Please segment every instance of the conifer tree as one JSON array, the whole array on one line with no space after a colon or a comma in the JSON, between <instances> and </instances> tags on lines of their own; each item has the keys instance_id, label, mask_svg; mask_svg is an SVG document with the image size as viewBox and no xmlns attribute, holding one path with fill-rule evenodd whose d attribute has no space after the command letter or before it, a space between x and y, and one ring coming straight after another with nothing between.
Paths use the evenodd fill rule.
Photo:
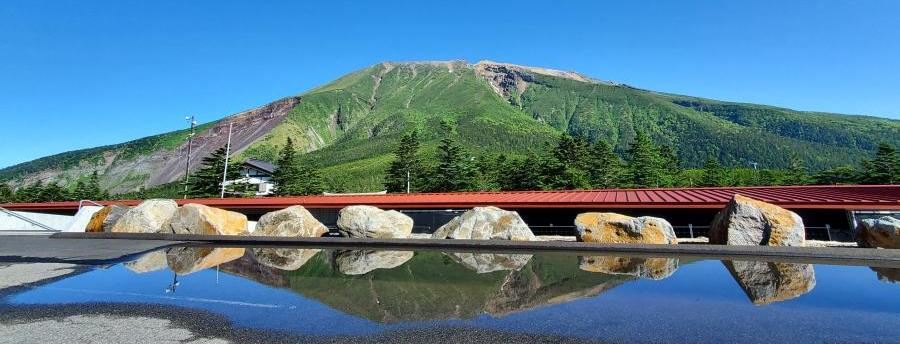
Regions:
<instances>
[{"instance_id":1,"label":"conifer tree","mask_svg":"<svg viewBox=\"0 0 900 344\"><path fill-rule=\"evenodd\" d=\"M811 183L810 178L802 161L796 155L792 155L789 167L787 171L784 180L784 185L805 185Z\"/></svg>"},{"instance_id":2,"label":"conifer tree","mask_svg":"<svg viewBox=\"0 0 900 344\"><path fill-rule=\"evenodd\" d=\"M38 190L38 202L48 202L67 201L71 199L70 193L65 189L55 183L48 183Z\"/></svg>"},{"instance_id":3,"label":"conifer tree","mask_svg":"<svg viewBox=\"0 0 900 344\"><path fill-rule=\"evenodd\" d=\"M16 202L15 192L8 184L4 183L0 183L0 203L11 203Z\"/></svg>"},{"instance_id":4,"label":"conifer tree","mask_svg":"<svg viewBox=\"0 0 900 344\"><path fill-rule=\"evenodd\" d=\"M837 167L821 171L814 176L815 183L821 185L830 185L853 184L858 183L859 177L857 171L851 166L840 166Z\"/></svg>"},{"instance_id":5,"label":"conifer tree","mask_svg":"<svg viewBox=\"0 0 900 344\"><path fill-rule=\"evenodd\" d=\"M659 147L660 169L660 181L661 186L672 187L677 186L679 177L681 173L680 161L674 148L669 145L664 145Z\"/></svg>"},{"instance_id":6,"label":"conifer tree","mask_svg":"<svg viewBox=\"0 0 900 344\"><path fill-rule=\"evenodd\" d=\"M97 171L94 171L86 181L79 179L76 183L76 185L72 193L74 198L81 200L102 200L108 198L108 194L99 186L99 177Z\"/></svg>"},{"instance_id":7,"label":"conifer tree","mask_svg":"<svg viewBox=\"0 0 900 344\"><path fill-rule=\"evenodd\" d=\"M498 178L501 190L523 191L538 190L542 190L542 179L544 178L539 167L543 164L540 158L533 153L529 153L524 159L510 159L506 164L506 173L499 174Z\"/></svg>"},{"instance_id":8,"label":"conifer tree","mask_svg":"<svg viewBox=\"0 0 900 344\"><path fill-rule=\"evenodd\" d=\"M655 147L650 137L641 131L637 131L634 141L628 151L628 171L631 186L636 187L657 187L660 183L660 169L659 165L660 161Z\"/></svg>"},{"instance_id":9,"label":"conifer tree","mask_svg":"<svg viewBox=\"0 0 900 344\"><path fill-rule=\"evenodd\" d=\"M625 177L624 164L621 158L613 152L612 147L606 142L602 140L598 140L591 148L591 162L588 168L588 173L590 177L592 187L597 188L611 188L620 187Z\"/></svg>"},{"instance_id":10,"label":"conifer tree","mask_svg":"<svg viewBox=\"0 0 900 344\"><path fill-rule=\"evenodd\" d=\"M559 138L553 153L549 158L544 160L544 164L542 168L543 174L543 183L544 189L552 190L569 189L584 189L590 187L589 178L586 169L588 165L589 155L589 148L587 142L581 138L574 138L566 134L562 134Z\"/></svg>"},{"instance_id":11,"label":"conifer tree","mask_svg":"<svg viewBox=\"0 0 900 344\"><path fill-rule=\"evenodd\" d=\"M405 134L401 139L400 143L395 151L395 159L390 165L385 180L385 189L389 192L407 192L407 179L411 185L409 187L410 191L418 191L421 187L421 182L422 172L421 161L418 152L420 144L417 130L413 130Z\"/></svg>"},{"instance_id":12,"label":"conifer tree","mask_svg":"<svg viewBox=\"0 0 900 344\"><path fill-rule=\"evenodd\" d=\"M221 193L221 188L225 166L226 147L221 147L202 160L200 169L193 173L189 179L188 190L188 195L195 197L219 197ZM240 178L240 167L236 162L230 161L229 163L226 180L234 180ZM234 187L230 186L226 188L226 194L232 193L236 191Z\"/></svg>"},{"instance_id":13,"label":"conifer tree","mask_svg":"<svg viewBox=\"0 0 900 344\"><path fill-rule=\"evenodd\" d=\"M280 196L295 195L301 195L300 188L298 184L302 177L296 157L296 155L291 138L287 138L285 145L279 153L279 157L276 163L276 167L271 180L275 183L275 194Z\"/></svg>"},{"instance_id":14,"label":"conifer tree","mask_svg":"<svg viewBox=\"0 0 900 344\"><path fill-rule=\"evenodd\" d=\"M437 164L430 173L427 191L438 192L462 191L473 190L476 186L477 182L475 172L467 153L459 144L456 139L456 133L451 124L446 121L442 121L441 125L444 136L438 148L438 160Z\"/></svg>"},{"instance_id":15,"label":"conifer tree","mask_svg":"<svg viewBox=\"0 0 900 344\"><path fill-rule=\"evenodd\" d=\"M699 185L703 186L711 187L726 186L726 171L719 163L717 159L713 154L709 154L704 165L703 172Z\"/></svg>"},{"instance_id":16,"label":"conifer tree","mask_svg":"<svg viewBox=\"0 0 900 344\"><path fill-rule=\"evenodd\" d=\"M896 184L900 183L900 158L894 147L888 143L882 142L877 147L875 155L872 160L864 160L861 165L862 182L866 184Z\"/></svg>"}]
</instances>

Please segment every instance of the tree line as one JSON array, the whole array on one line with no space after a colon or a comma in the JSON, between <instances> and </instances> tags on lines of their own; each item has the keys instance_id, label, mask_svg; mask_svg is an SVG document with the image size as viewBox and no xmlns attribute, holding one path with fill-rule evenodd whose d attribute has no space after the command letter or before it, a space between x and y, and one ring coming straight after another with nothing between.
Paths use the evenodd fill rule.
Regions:
<instances>
[{"instance_id":1,"label":"tree line","mask_svg":"<svg viewBox=\"0 0 900 344\"><path fill-rule=\"evenodd\" d=\"M90 200L104 200L110 197L107 191L102 189L100 185L98 173L95 170L87 179L82 178L77 180L71 189L63 187L56 183L49 183L45 184L39 181L29 185L24 186L14 190L11 186L5 183L0 183L0 203L8 203L19 202L23 203L38 202L67 201Z\"/></svg>"},{"instance_id":2,"label":"tree line","mask_svg":"<svg viewBox=\"0 0 900 344\"><path fill-rule=\"evenodd\" d=\"M418 132L413 130L403 136L395 150L395 157L387 170L384 186L390 192L432 192L498 190L542 190L722 186L837 184L900 184L900 159L894 147L887 143L879 144L873 158L863 159L857 167L845 166L821 171L811 176L797 156L792 157L788 169L727 168L722 166L713 154L709 154L702 169L683 169L675 148L665 145L658 145L646 134L639 131L628 149L620 157L606 141L599 139L592 143L585 139L564 134L559 137L555 146L544 147L542 151L514 157L502 154L473 156L458 144L458 136L450 123L444 122L442 126L443 137L434 155L424 156L421 151Z\"/></svg>"}]
</instances>

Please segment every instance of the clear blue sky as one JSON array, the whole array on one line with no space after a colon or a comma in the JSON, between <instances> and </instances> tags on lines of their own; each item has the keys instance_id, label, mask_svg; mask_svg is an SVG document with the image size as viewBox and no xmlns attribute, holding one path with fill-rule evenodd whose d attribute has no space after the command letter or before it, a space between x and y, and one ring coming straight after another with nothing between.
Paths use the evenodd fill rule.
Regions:
<instances>
[{"instance_id":1,"label":"clear blue sky","mask_svg":"<svg viewBox=\"0 0 900 344\"><path fill-rule=\"evenodd\" d=\"M583 1L516 1L489 3L482 1L435 2L429 6L422 1L357 3L337 1L303 4L297 1L59 1L9 0L0 2L0 167L64 151L120 142L184 127L183 115L193 114L204 122L303 91L370 64L387 60L491 60L569 70L649 89L726 100L768 104L800 109L900 118L900 1Z\"/></svg>"}]
</instances>

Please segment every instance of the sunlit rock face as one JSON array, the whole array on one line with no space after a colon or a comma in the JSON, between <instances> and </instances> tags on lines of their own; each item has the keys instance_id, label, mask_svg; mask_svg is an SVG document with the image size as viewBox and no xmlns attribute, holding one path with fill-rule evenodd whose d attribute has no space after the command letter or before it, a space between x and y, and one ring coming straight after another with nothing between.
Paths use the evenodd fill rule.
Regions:
<instances>
[{"instance_id":1,"label":"sunlit rock face","mask_svg":"<svg viewBox=\"0 0 900 344\"><path fill-rule=\"evenodd\" d=\"M795 298L807 293L815 287L816 283L813 265L809 264L800 264L748 261L725 261L724 264L731 273L753 304L758 305L763 305Z\"/></svg>"},{"instance_id":2,"label":"sunlit rock face","mask_svg":"<svg viewBox=\"0 0 900 344\"><path fill-rule=\"evenodd\" d=\"M105 207L93 214L85 230L87 232L111 232L113 227L116 223L130 208L129 206L115 205L111 205Z\"/></svg>"},{"instance_id":3,"label":"sunlit rock face","mask_svg":"<svg viewBox=\"0 0 900 344\"><path fill-rule=\"evenodd\" d=\"M136 260L130 262L124 263L124 267L136 273L145 273L160 270L165 268L168 266L166 252L161 250L157 250L143 255Z\"/></svg>"},{"instance_id":4,"label":"sunlit rock face","mask_svg":"<svg viewBox=\"0 0 900 344\"><path fill-rule=\"evenodd\" d=\"M211 207L199 204L186 204L176 210L164 229L177 234L223 235L247 235L247 218L244 214Z\"/></svg>"},{"instance_id":5,"label":"sunlit rock face","mask_svg":"<svg viewBox=\"0 0 900 344\"><path fill-rule=\"evenodd\" d=\"M876 247L896 249L900 248L900 220L889 216L885 216L877 219L865 219L860 222L858 230L858 236L857 240L860 247Z\"/></svg>"},{"instance_id":6,"label":"sunlit rock face","mask_svg":"<svg viewBox=\"0 0 900 344\"><path fill-rule=\"evenodd\" d=\"M414 251L385 251L363 250L345 250L334 252L333 263L339 272L348 275L361 275L377 269L393 269L409 261L414 255Z\"/></svg>"},{"instance_id":7,"label":"sunlit rock face","mask_svg":"<svg viewBox=\"0 0 900 344\"><path fill-rule=\"evenodd\" d=\"M894 268L872 267L869 268L875 272L876 272L877 277L880 281L888 283L900 283L900 268Z\"/></svg>"},{"instance_id":8,"label":"sunlit rock face","mask_svg":"<svg viewBox=\"0 0 900 344\"><path fill-rule=\"evenodd\" d=\"M803 222L799 215L775 205L741 196L736 194L727 206L716 215L710 226L709 235L710 244L735 245L802 246L805 242L805 230Z\"/></svg>"},{"instance_id":9,"label":"sunlit rock face","mask_svg":"<svg viewBox=\"0 0 900 344\"><path fill-rule=\"evenodd\" d=\"M536 239L533 233L517 212L509 211L494 207L476 207L456 217L436 230L432 237L436 239L443 239L447 238L456 239L495 240L535 241Z\"/></svg>"},{"instance_id":10,"label":"sunlit rock face","mask_svg":"<svg viewBox=\"0 0 900 344\"><path fill-rule=\"evenodd\" d=\"M174 200L166 199L150 199L143 202L124 213L118 221L111 227L111 232L122 233L156 233L161 231L164 224L171 219L178 207Z\"/></svg>"},{"instance_id":11,"label":"sunlit rock face","mask_svg":"<svg viewBox=\"0 0 900 344\"><path fill-rule=\"evenodd\" d=\"M341 209L337 223L338 229L343 236L354 238L380 238L384 239L395 238L408 238L412 231L413 223L412 218L394 210L386 211L375 207L362 205L350 206Z\"/></svg>"},{"instance_id":12,"label":"sunlit rock face","mask_svg":"<svg viewBox=\"0 0 900 344\"><path fill-rule=\"evenodd\" d=\"M579 268L585 271L621 275L625 275L648 279L659 280L666 278L672 275L678 267L678 258L650 258L628 257L596 256L582 256L580 260Z\"/></svg>"},{"instance_id":13,"label":"sunlit rock face","mask_svg":"<svg viewBox=\"0 0 900 344\"><path fill-rule=\"evenodd\" d=\"M259 263L266 266L282 270L291 271L299 269L305 264L314 256L322 250L318 249L277 248L276 248L253 248L251 251L255 260Z\"/></svg>"},{"instance_id":14,"label":"sunlit rock face","mask_svg":"<svg viewBox=\"0 0 900 344\"><path fill-rule=\"evenodd\" d=\"M456 252L446 254L453 260L469 269L479 273L487 273L504 270L509 271L518 271L528 263L533 256L529 254L505 254Z\"/></svg>"},{"instance_id":15,"label":"sunlit rock face","mask_svg":"<svg viewBox=\"0 0 900 344\"><path fill-rule=\"evenodd\" d=\"M242 257L245 253L245 248L223 248L201 247L176 247L168 250L166 257L167 263L170 269L178 275L185 275L222 264Z\"/></svg>"},{"instance_id":16,"label":"sunlit rock face","mask_svg":"<svg viewBox=\"0 0 900 344\"><path fill-rule=\"evenodd\" d=\"M260 218L252 235L257 236L301 237L319 237L328 232L327 227L314 218L312 214L302 206L296 205L280 210L267 213Z\"/></svg>"},{"instance_id":17,"label":"sunlit rock face","mask_svg":"<svg viewBox=\"0 0 900 344\"><path fill-rule=\"evenodd\" d=\"M579 214L575 219L576 235L579 241L602 243L631 243L654 244L678 244L672 225L667 221L661 218L651 217L634 217L613 213L600 213L591 212Z\"/></svg>"}]
</instances>

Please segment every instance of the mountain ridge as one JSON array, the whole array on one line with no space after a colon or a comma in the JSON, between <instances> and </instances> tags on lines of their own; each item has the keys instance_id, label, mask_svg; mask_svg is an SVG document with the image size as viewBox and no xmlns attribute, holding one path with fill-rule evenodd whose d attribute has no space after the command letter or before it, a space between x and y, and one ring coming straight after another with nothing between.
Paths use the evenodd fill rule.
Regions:
<instances>
[{"instance_id":1,"label":"mountain ridge","mask_svg":"<svg viewBox=\"0 0 900 344\"><path fill-rule=\"evenodd\" d=\"M482 60L474 64L458 61L381 62L350 73L305 92L205 124L199 129L190 165L196 167L206 151L217 148L229 123L237 123L235 150L239 156L273 160L278 148L290 136L309 160L321 169L345 190L370 191L380 185L381 174L391 158L391 149L404 131L417 127L423 134L424 153L432 152L439 138L435 131L442 119L455 122L463 144L475 154L504 153L515 155L538 150L562 133L609 141L621 154L639 129L647 132L660 143L675 146L686 166L698 166L709 153L716 156L727 165L744 165L752 161L774 167L784 167L790 154L798 154L813 169L855 163L862 155L871 152L878 141L900 142L900 121L876 117L792 110L764 105L731 102L645 90L620 83L604 81L573 72ZM20 185L41 181L70 184L95 170L104 175L104 186L118 193L173 182L183 177L186 131L182 130L147 137L123 143L61 153L0 169L0 180Z\"/></svg>"}]
</instances>

